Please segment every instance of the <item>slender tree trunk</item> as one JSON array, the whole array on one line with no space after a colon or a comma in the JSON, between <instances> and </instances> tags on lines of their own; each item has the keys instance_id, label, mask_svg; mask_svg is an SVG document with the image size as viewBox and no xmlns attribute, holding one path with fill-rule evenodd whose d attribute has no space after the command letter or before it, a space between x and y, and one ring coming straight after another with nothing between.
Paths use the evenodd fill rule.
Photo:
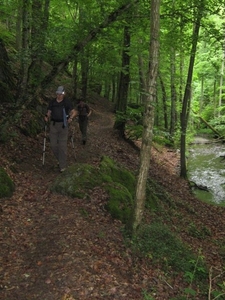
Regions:
<instances>
[{"instance_id":1,"label":"slender tree trunk","mask_svg":"<svg viewBox=\"0 0 225 300\"><path fill-rule=\"evenodd\" d=\"M28 76L29 76L28 80L30 87L32 91L39 85L41 81L42 67L42 60L43 46L45 43L44 33L42 24L43 22L42 5L42 1L38 0L33 0L32 3L32 18L31 25L32 23L31 30L31 63L29 67L29 69Z\"/></svg>"},{"instance_id":2,"label":"slender tree trunk","mask_svg":"<svg viewBox=\"0 0 225 300\"><path fill-rule=\"evenodd\" d=\"M86 99L87 92L88 80L88 76L89 64L88 55L85 50L82 51L81 64L81 82L82 98L85 99Z\"/></svg>"},{"instance_id":3,"label":"slender tree trunk","mask_svg":"<svg viewBox=\"0 0 225 300\"><path fill-rule=\"evenodd\" d=\"M217 81L215 77L213 87L213 105L214 111L213 109L214 113L214 118L216 117L216 113L217 103L216 98L217 100L216 94L217 96Z\"/></svg>"},{"instance_id":4,"label":"slender tree trunk","mask_svg":"<svg viewBox=\"0 0 225 300\"><path fill-rule=\"evenodd\" d=\"M204 0L202 0L197 9L197 15L193 30L192 41L192 45L189 64L188 73L185 90L183 99L181 117L181 142L180 163L181 168L180 171L180 176L184 178L187 178L186 160L186 136L188 120L191 100L191 89L192 79L194 64L196 53L198 39L200 27L200 24L204 7Z\"/></svg>"},{"instance_id":5,"label":"slender tree trunk","mask_svg":"<svg viewBox=\"0 0 225 300\"><path fill-rule=\"evenodd\" d=\"M163 106L164 122L164 126L167 131L168 129L168 120L167 109L166 100L167 98L166 91L163 80L160 74L159 77L159 78L162 91L162 98Z\"/></svg>"},{"instance_id":6,"label":"slender tree trunk","mask_svg":"<svg viewBox=\"0 0 225 300\"><path fill-rule=\"evenodd\" d=\"M73 73L72 78L73 76L73 100L75 101L77 99L78 85L78 61L77 56L75 56L73 66Z\"/></svg>"},{"instance_id":7,"label":"slender tree trunk","mask_svg":"<svg viewBox=\"0 0 225 300\"><path fill-rule=\"evenodd\" d=\"M104 92L104 96L106 99L110 99L110 87L111 87L107 79L105 82Z\"/></svg>"},{"instance_id":8,"label":"slender tree trunk","mask_svg":"<svg viewBox=\"0 0 225 300\"><path fill-rule=\"evenodd\" d=\"M16 92L18 93L16 97L19 104L23 99L23 102L26 94L28 82L28 70L30 61L29 58L29 52L30 32L30 18L31 20L30 11L30 4L29 6L30 1L26 0L23 0L22 13L22 39L21 60L21 65L19 74L20 74L18 91Z\"/></svg>"},{"instance_id":9,"label":"slender tree trunk","mask_svg":"<svg viewBox=\"0 0 225 300\"><path fill-rule=\"evenodd\" d=\"M143 60L140 54L138 56L139 72L140 85L141 97L140 96L141 103L145 103L146 99L146 93L147 87L146 78L144 73Z\"/></svg>"},{"instance_id":10,"label":"slender tree trunk","mask_svg":"<svg viewBox=\"0 0 225 300\"><path fill-rule=\"evenodd\" d=\"M19 0L17 11L16 26L16 49L19 51L21 49L22 39L22 33L21 35L22 29L21 31L22 23L22 0Z\"/></svg>"},{"instance_id":11,"label":"slender tree trunk","mask_svg":"<svg viewBox=\"0 0 225 300\"><path fill-rule=\"evenodd\" d=\"M219 95L219 109L222 105L223 91L224 90L223 83L224 77L224 73L225 57L225 38L223 43L222 50L222 56L221 69L220 78ZM220 108L218 111L218 116L220 116ZM225 34L225 28L224 30L224 36Z\"/></svg>"},{"instance_id":12,"label":"slender tree trunk","mask_svg":"<svg viewBox=\"0 0 225 300\"><path fill-rule=\"evenodd\" d=\"M203 108L204 94L204 78L202 75L201 80L201 89L200 104L200 111L199 109L200 113L201 114Z\"/></svg>"},{"instance_id":13,"label":"slender tree trunk","mask_svg":"<svg viewBox=\"0 0 225 300\"><path fill-rule=\"evenodd\" d=\"M116 79L117 78L113 77L112 82L112 98L111 99L114 104L116 100Z\"/></svg>"},{"instance_id":14,"label":"slender tree trunk","mask_svg":"<svg viewBox=\"0 0 225 300\"><path fill-rule=\"evenodd\" d=\"M171 50L171 110L170 127L170 134L173 135L174 135L177 118L176 109L176 104L177 100L175 84L176 65L175 60L175 50L173 47Z\"/></svg>"},{"instance_id":15,"label":"slender tree trunk","mask_svg":"<svg viewBox=\"0 0 225 300\"><path fill-rule=\"evenodd\" d=\"M150 56L149 63L148 84L147 82L148 90L148 94L145 105L145 110L143 123L144 129L143 128L142 142L140 154L140 162L139 171L137 179L134 216L132 227L132 232L134 235L136 231L142 220L145 205L146 195L146 185L150 164L150 157L152 142L153 135L154 113L154 108L156 100L156 87L158 68L159 44L160 15L160 0L151 0L150 29L150 45L149 54Z\"/></svg>"},{"instance_id":16,"label":"slender tree trunk","mask_svg":"<svg viewBox=\"0 0 225 300\"><path fill-rule=\"evenodd\" d=\"M11 70L10 60L8 56L7 50L5 46L4 42L0 37L0 93L1 95L0 100L0 104L6 102L4 103L9 103L13 101L13 92L15 89L15 78L13 72L12 68Z\"/></svg>"},{"instance_id":17,"label":"slender tree trunk","mask_svg":"<svg viewBox=\"0 0 225 300\"><path fill-rule=\"evenodd\" d=\"M117 99L116 110L120 112L126 112L128 95L128 92L130 80L130 69L129 71L130 65L130 56L128 52L130 47L130 34L129 29L126 25L124 28L124 43L123 45L124 49L122 55L122 71L121 71L119 84L118 91L118 95ZM123 135L124 137L125 123L126 122L121 121L115 122L114 127L114 128L118 129L122 137Z\"/></svg>"}]
</instances>

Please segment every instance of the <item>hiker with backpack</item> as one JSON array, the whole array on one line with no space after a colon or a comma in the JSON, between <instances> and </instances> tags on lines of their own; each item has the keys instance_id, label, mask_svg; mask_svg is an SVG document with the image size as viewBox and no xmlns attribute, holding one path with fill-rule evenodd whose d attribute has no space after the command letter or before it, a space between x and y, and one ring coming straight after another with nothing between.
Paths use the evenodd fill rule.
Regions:
<instances>
[{"instance_id":1,"label":"hiker with backpack","mask_svg":"<svg viewBox=\"0 0 225 300\"><path fill-rule=\"evenodd\" d=\"M81 132L82 136L82 144L85 145L87 140L87 133L88 119L91 114L92 110L91 112L89 105L86 103L81 99L79 99L78 102L77 106L78 118L79 128Z\"/></svg>"},{"instance_id":2,"label":"hiker with backpack","mask_svg":"<svg viewBox=\"0 0 225 300\"><path fill-rule=\"evenodd\" d=\"M50 131L49 135L50 139L50 145L54 155L58 162L61 173L66 169L67 163L67 151L68 129L68 124L72 122L73 118L77 115L77 113L69 99L65 98L65 91L63 86L59 86L56 91L56 98L51 101L48 106L46 115L45 116L45 122L50 122Z\"/></svg>"}]
</instances>

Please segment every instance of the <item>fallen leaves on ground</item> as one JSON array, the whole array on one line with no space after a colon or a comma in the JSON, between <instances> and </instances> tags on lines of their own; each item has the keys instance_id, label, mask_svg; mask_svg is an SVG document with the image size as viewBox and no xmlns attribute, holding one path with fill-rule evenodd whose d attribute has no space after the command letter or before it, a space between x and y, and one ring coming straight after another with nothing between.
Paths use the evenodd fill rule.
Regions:
<instances>
[{"instance_id":1,"label":"fallen leaves on ground","mask_svg":"<svg viewBox=\"0 0 225 300\"><path fill-rule=\"evenodd\" d=\"M59 173L48 142L46 146L45 166L42 166L43 133L34 140L21 135L12 143L1 147L1 163L16 184L16 190L12 198L1 200L1 224L0 297L7 300L21 299L32 300L62 300L119 299L142 300L144 293L153 295L156 300L170 299L182 293L186 286L179 274L168 280L161 269L151 265L143 259L136 258L125 246L121 230L122 225L118 220L113 220L104 208L107 201L107 194L100 187L96 187L87 199L76 199L56 194L50 192L49 187ZM218 254L217 242L224 241L224 209L201 203L191 195L187 182L178 177L179 158L178 154L165 148L160 151L152 147L150 176L171 194L182 218L176 215L172 209L168 208L174 230L183 228L180 233L183 240L191 245L197 252L201 248L208 264L220 270L224 262L224 258ZM120 164L134 171L138 170L139 158L137 149L121 139L113 129L113 111L110 103L103 99L96 99L92 104L94 112L90 120L88 141L85 146L81 145L81 138L77 124L72 124L75 128L75 149L78 162L89 163L97 166L102 155L109 155ZM198 224L198 228L204 227L209 229L211 235L205 239L194 238L187 234L187 229L190 223ZM74 164L73 149L68 143L69 157L69 164Z\"/></svg>"}]
</instances>

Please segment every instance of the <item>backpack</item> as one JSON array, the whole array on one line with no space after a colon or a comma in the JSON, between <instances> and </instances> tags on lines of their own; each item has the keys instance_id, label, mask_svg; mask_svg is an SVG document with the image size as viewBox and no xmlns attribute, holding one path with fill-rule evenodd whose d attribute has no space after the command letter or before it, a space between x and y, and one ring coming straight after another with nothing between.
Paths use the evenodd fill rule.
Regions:
<instances>
[{"instance_id":1,"label":"backpack","mask_svg":"<svg viewBox=\"0 0 225 300\"><path fill-rule=\"evenodd\" d=\"M88 115L90 111L89 106L85 103L81 101L77 106L77 109L79 113L79 119L84 119Z\"/></svg>"}]
</instances>

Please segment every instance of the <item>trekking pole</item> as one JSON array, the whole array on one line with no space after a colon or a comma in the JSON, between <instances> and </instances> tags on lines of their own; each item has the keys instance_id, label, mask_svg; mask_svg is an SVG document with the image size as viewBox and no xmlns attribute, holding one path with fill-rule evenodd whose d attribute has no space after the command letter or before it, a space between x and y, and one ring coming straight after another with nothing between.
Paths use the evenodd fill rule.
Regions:
<instances>
[{"instance_id":1,"label":"trekking pole","mask_svg":"<svg viewBox=\"0 0 225 300\"><path fill-rule=\"evenodd\" d=\"M43 150L42 163L43 167L45 163L45 159L46 145L47 131L47 124L45 124L45 128L44 131L45 131L44 135Z\"/></svg>"},{"instance_id":2,"label":"trekking pole","mask_svg":"<svg viewBox=\"0 0 225 300\"><path fill-rule=\"evenodd\" d=\"M76 156L74 142L74 128L73 126L71 138L71 143L73 151L73 153L75 161L76 161Z\"/></svg>"}]
</instances>

